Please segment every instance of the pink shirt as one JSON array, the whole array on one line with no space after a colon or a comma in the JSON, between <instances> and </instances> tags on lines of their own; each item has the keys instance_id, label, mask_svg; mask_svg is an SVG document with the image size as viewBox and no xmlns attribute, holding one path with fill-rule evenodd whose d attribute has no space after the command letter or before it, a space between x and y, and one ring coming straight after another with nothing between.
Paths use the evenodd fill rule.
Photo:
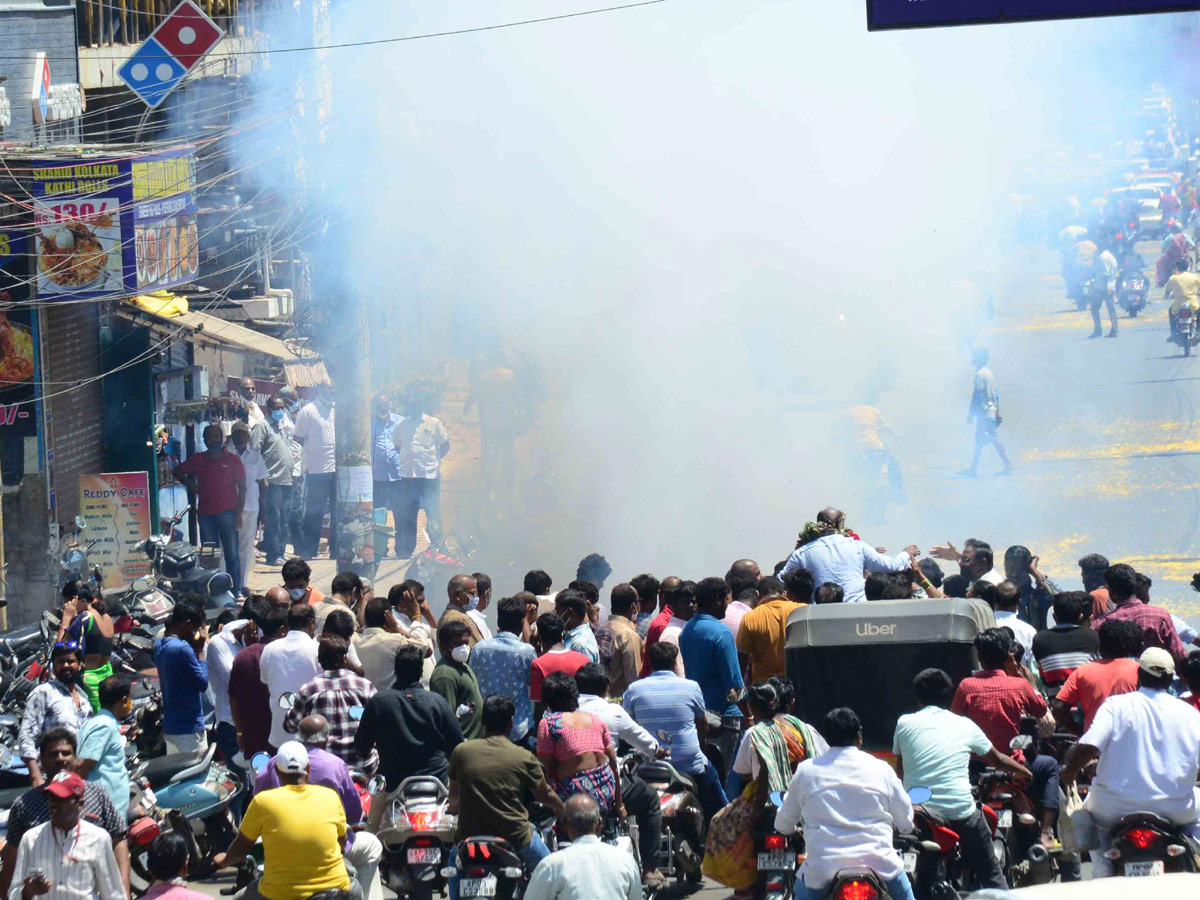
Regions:
<instances>
[{"instance_id":1,"label":"pink shirt","mask_svg":"<svg viewBox=\"0 0 1200 900\"><path fill-rule=\"evenodd\" d=\"M187 888L178 884L162 882L155 882L143 896L143 900L211 900L207 895Z\"/></svg>"},{"instance_id":2,"label":"pink shirt","mask_svg":"<svg viewBox=\"0 0 1200 900\"><path fill-rule=\"evenodd\" d=\"M537 740L537 755L558 760L566 760L590 752L605 754L612 741L605 722L596 715L591 715L591 726L587 728L580 728L569 725L563 719L564 713L547 713L539 724Z\"/></svg>"},{"instance_id":3,"label":"pink shirt","mask_svg":"<svg viewBox=\"0 0 1200 900\"><path fill-rule=\"evenodd\" d=\"M725 617L721 621L731 632L735 639L736 639L742 618L751 610L750 606L740 601L734 601L728 604Z\"/></svg>"}]
</instances>

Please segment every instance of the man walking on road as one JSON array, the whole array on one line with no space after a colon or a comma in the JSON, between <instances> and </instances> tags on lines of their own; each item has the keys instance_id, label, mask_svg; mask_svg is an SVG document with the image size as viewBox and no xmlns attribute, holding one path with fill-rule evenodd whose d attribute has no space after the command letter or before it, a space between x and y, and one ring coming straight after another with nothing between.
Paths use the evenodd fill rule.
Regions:
<instances>
[{"instance_id":1,"label":"man walking on road","mask_svg":"<svg viewBox=\"0 0 1200 900\"><path fill-rule=\"evenodd\" d=\"M393 440L393 429L400 417L392 413L390 397L381 392L372 401L373 414L371 419L373 500L375 508L385 507L393 513L394 545L398 558L401 544L400 534L401 512L399 487L400 477L400 457Z\"/></svg>"},{"instance_id":2,"label":"man walking on road","mask_svg":"<svg viewBox=\"0 0 1200 900\"><path fill-rule=\"evenodd\" d=\"M976 369L967 422L976 426L974 455L970 467L959 474L965 477L976 478L984 446L991 443L1004 466L999 474L1008 475L1012 473L1012 466L1002 444L999 440L997 430L1002 422L994 376L987 366L989 354L985 348L976 348L972 354L972 362Z\"/></svg>"},{"instance_id":3,"label":"man walking on road","mask_svg":"<svg viewBox=\"0 0 1200 900\"><path fill-rule=\"evenodd\" d=\"M1089 302L1094 328L1090 338L1098 338L1102 335L1100 308L1102 303L1106 306L1110 322L1110 330L1106 337L1113 338L1118 337L1119 329L1114 300L1119 267L1116 259L1106 245L1095 258L1093 268L1093 287Z\"/></svg>"}]
</instances>

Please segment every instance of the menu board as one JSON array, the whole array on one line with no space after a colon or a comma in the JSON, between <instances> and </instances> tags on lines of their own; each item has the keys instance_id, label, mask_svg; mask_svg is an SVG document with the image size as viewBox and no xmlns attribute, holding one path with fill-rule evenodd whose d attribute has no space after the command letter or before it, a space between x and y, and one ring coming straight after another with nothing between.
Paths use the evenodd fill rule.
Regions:
<instances>
[{"instance_id":1,"label":"menu board","mask_svg":"<svg viewBox=\"0 0 1200 900\"><path fill-rule=\"evenodd\" d=\"M148 573L151 567L150 559L139 549L139 545L150 537L150 515L149 474L143 471L80 476L80 513L86 524L83 536L85 543L95 542L88 553L88 565L101 567L104 588L124 588L133 580Z\"/></svg>"}]
</instances>

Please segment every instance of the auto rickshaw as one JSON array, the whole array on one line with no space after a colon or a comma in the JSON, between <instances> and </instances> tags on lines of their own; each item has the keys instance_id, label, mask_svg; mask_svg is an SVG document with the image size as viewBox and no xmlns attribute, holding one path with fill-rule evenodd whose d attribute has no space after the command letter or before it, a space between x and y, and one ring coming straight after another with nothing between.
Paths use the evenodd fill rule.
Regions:
<instances>
[{"instance_id":1,"label":"auto rickshaw","mask_svg":"<svg viewBox=\"0 0 1200 900\"><path fill-rule=\"evenodd\" d=\"M811 605L799 608L789 616L786 635L787 674L795 686L798 717L815 725L832 708L846 706L855 710L863 725L864 750L890 753L897 717L918 708L911 686L914 675L928 667L943 668L956 683L977 669L973 642L977 634L996 625L992 611L982 600L946 598Z\"/></svg>"}]
</instances>

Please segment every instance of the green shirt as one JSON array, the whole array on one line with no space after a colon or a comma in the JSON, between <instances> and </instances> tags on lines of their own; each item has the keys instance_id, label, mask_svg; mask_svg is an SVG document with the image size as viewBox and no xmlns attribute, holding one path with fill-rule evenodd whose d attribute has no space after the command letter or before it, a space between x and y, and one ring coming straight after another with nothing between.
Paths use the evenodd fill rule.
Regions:
<instances>
[{"instance_id":1,"label":"green shirt","mask_svg":"<svg viewBox=\"0 0 1200 900\"><path fill-rule=\"evenodd\" d=\"M449 769L449 778L459 797L456 840L461 841L473 835L490 834L504 838L517 849L528 845L532 837L532 827L523 801L528 793L545 781L541 764L532 753L514 744L505 736L494 736L476 740L469 740L457 746L452 754Z\"/></svg>"},{"instance_id":2,"label":"green shirt","mask_svg":"<svg viewBox=\"0 0 1200 900\"><path fill-rule=\"evenodd\" d=\"M482 709L483 703L476 676L468 665L458 663L449 658L443 658L436 666L430 679L430 690L446 699L457 718L464 738L468 740L483 737L482 718ZM470 707L469 713L462 710L463 706Z\"/></svg>"},{"instance_id":3,"label":"green shirt","mask_svg":"<svg viewBox=\"0 0 1200 900\"><path fill-rule=\"evenodd\" d=\"M968 776L968 763L972 754L982 756L992 748L991 741L971 719L934 706L927 706L917 712L900 716L895 729L893 750L902 760L904 771L904 788L927 787L933 794L925 806L951 820L960 820L969 817L976 809Z\"/></svg>"}]
</instances>

